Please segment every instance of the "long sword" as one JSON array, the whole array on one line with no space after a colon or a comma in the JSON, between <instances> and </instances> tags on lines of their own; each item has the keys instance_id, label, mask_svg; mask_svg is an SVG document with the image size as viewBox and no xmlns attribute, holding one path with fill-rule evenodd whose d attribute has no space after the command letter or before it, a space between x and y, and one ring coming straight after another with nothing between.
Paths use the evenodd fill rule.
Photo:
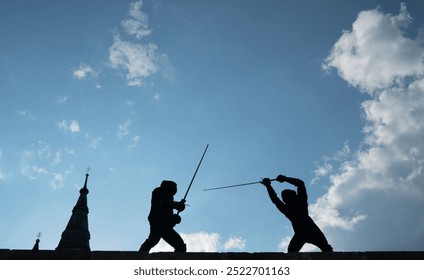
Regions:
<instances>
[{"instance_id":1,"label":"long sword","mask_svg":"<svg viewBox=\"0 0 424 280\"><path fill-rule=\"evenodd\" d=\"M185 201L190 189L195 178L199 168L202 162L207 150L209 146L209 144L207 144L202 156L200 160L193 176L190 183L184 196L183 201ZM178 210L178 212L177 215L179 212Z\"/></svg>"},{"instance_id":2,"label":"long sword","mask_svg":"<svg viewBox=\"0 0 424 280\"><path fill-rule=\"evenodd\" d=\"M254 181L256 182L252 182L239 184L225 186L212 188L208 188L203 190L204 191L216 190L221 189L231 188L243 186L249 185L258 184L262 183L262 181ZM269 181L274 181L277 179L272 179Z\"/></svg>"}]
</instances>

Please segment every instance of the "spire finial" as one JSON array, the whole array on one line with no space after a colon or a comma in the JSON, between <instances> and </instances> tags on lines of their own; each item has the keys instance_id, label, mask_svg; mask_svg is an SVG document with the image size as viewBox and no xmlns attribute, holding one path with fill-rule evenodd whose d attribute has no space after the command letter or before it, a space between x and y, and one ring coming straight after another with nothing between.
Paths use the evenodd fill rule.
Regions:
<instances>
[{"instance_id":1,"label":"spire finial","mask_svg":"<svg viewBox=\"0 0 424 280\"><path fill-rule=\"evenodd\" d=\"M87 184L89 173L91 169L89 166L86 170L86 176L84 184L83 189L87 189Z\"/></svg>"},{"instance_id":2,"label":"spire finial","mask_svg":"<svg viewBox=\"0 0 424 280\"><path fill-rule=\"evenodd\" d=\"M36 236L37 238L38 241L42 235L41 231L40 233L39 231Z\"/></svg>"}]
</instances>

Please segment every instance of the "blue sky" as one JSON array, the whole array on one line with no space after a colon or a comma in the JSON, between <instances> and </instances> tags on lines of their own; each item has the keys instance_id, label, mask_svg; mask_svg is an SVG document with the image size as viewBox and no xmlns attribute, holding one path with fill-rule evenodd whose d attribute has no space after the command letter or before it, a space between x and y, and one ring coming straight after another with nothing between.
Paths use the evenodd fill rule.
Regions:
<instances>
[{"instance_id":1,"label":"blue sky","mask_svg":"<svg viewBox=\"0 0 424 280\"><path fill-rule=\"evenodd\" d=\"M308 187L310 212L336 251L424 250L424 146L421 139L424 134L424 4L420 1L190 1L117 1L20 1L5 0L0 2L0 130L0 248L23 249L32 248L38 232L42 232L40 249L55 249L83 185L87 167L91 168L88 184L89 221L91 250L137 250L148 234L148 215L151 191L164 179L174 180L180 187L175 199L182 199L206 144L210 146L187 199L190 205L182 214L182 223L176 227L187 243L189 251L285 251L292 232L291 225L270 202L265 189L260 185L208 192L202 189L254 181L283 174L303 179ZM289 186L275 183L277 192ZM171 250L164 243L154 250ZM316 250L311 246L304 246L305 251Z\"/></svg>"}]
</instances>

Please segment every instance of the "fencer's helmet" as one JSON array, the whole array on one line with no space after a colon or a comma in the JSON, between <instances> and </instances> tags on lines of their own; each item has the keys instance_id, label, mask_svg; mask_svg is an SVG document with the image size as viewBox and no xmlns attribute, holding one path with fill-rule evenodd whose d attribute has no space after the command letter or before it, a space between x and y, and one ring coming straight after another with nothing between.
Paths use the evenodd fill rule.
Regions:
<instances>
[{"instance_id":1,"label":"fencer's helmet","mask_svg":"<svg viewBox=\"0 0 424 280\"><path fill-rule=\"evenodd\" d=\"M177 184L175 182L168 180L163 180L160 186L162 188L168 193L173 196L177 193Z\"/></svg>"},{"instance_id":2,"label":"fencer's helmet","mask_svg":"<svg viewBox=\"0 0 424 280\"><path fill-rule=\"evenodd\" d=\"M289 204L293 202L297 199L297 195L296 191L288 189L286 189L281 192L281 194L282 200L287 204Z\"/></svg>"}]
</instances>

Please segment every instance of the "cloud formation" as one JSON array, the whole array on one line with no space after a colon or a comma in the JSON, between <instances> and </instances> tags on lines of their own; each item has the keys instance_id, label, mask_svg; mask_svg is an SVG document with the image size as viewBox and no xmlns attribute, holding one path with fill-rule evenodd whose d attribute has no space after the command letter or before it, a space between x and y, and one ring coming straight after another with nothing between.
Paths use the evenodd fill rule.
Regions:
<instances>
[{"instance_id":1,"label":"cloud formation","mask_svg":"<svg viewBox=\"0 0 424 280\"><path fill-rule=\"evenodd\" d=\"M143 4L142 0L138 1L130 4L129 14L129 18L121 22L121 24L127 34L131 35L140 40L142 37L150 35L152 31L148 27L148 18L147 14L143 13L141 10Z\"/></svg>"},{"instance_id":2,"label":"cloud formation","mask_svg":"<svg viewBox=\"0 0 424 280\"><path fill-rule=\"evenodd\" d=\"M153 43L145 44L146 45L121 40L119 36L115 36L114 43L109 50L109 60L112 67L116 69L123 70L127 73L126 76L127 82L129 86L142 86L144 83L144 79L157 72L158 68L155 61L156 57L157 46Z\"/></svg>"},{"instance_id":3,"label":"cloud formation","mask_svg":"<svg viewBox=\"0 0 424 280\"><path fill-rule=\"evenodd\" d=\"M95 71L89 66L85 64L80 64L79 68L73 71L73 76L80 80L84 79L89 76L95 77L97 76L97 72ZM67 99L63 100L66 101L66 100Z\"/></svg>"},{"instance_id":4,"label":"cloud formation","mask_svg":"<svg viewBox=\"0 0 424 280\"><path fill-rule=\"evenodd\" d=\"M235 249L242 250L246 247L246 241L244 238L238 237L232 237L226 241L223 246L224 249L227 250Z\"/></svg>"},{"instance_id":5,"label":"cloud formation","mask_svg":"<svg viewBox=\"0 0 424 280\"><path fill-rule=\"evenodd\" d=\"M20 117L27 120L31 120L35 119L32 114L30 110L15 110L15 114Z\"/></svg>"},{"instance_id":6,"label":"cloud formation","mask_svg":"<svg viewBox=\"0 0 424 280\"><path fill-rule=\"evenodd\" d=\"M31 181L40 179L45 180L51 177L49 184L53 189L57 189L63 186L66 178L67 174L72 172L72 167L63 172L52 171L60 167L64 155L74 154L73 150L71 150L64 148L62 153L61 149L57 150L51 147L51 145L44 141L39 141L30 149L23 150L20 154L20 162L19 166L20 170L20 174ZM0 164L1 162L1 150L0 152ZM4 174L3 176L7 175L12 176L9 174Z\"/></svg>"},{"instance_id":7,"label":"cloud formation","mask_svg":"<svg viewBox=\"0 0 424 280\"><path fill-rule=\"evenodd\" d=\"M53 178L50 184L50 185L53 189L57 189L63 187L64 179L63 175L59 173L54 173L53 176Z\"/></svg>"},{"instance_id":8,"label":"cloud formation","mask_svg":"<svg viewBox=\"0 0 424 280\"><path fill-rule=\"evenodd\" d=\"M406 5L402 3L399 14L397 15L385 14L377 9L370 10L361 12L358 16L357 20L353 23L351 31L345 31L334 46L324 65L325 70L332 68L337 69L339 75L351 85L356 87L371 94L375 91L394 86L402 86L407 78L422 75L423 71L423 38L419 38L411 39L404 36L405 28L411 23L412 19L407 10Z\"/></svg>"},{"instance_id":9,"label":"cloud formation","mask_svg":"<svg viewBox=\"0 0 424 280\"><path fill-rule=\"evenodd\" d=\"M75 120L71 120L69 123L65 120L63 120L57 123L57 124L59 128L65 131L69 131L72 133L77 133L80 131L80 127L78 122Z\"/></svg>"},{"instance_id":10,"label":"cloud formation","mask_svg":"<svg viewBox=\"0 0 424 280\"><path fill-rule=\"evenodd\" d=\"M23 150L20 156L21 160L20 167L20 173L28 179L30 180L34 180L38 178L39 176L44 175L48 173L47 169L43 166L37 165L39 164L34 163L34 154L33 152L28 150ZM41 155L39 151L38 154L39 158L45 157L45 155Z\"/></svg>"},{"instance_id":11,"label":"cloud formation","mask_svg":"<svg viewBox=\"0 0 424 280\"><path fill-rule=\"evenodd\" d=\"M188 252L218 252L222 250L228 250L237 249L241 250L245 248L245 239L238 237L232 237L222 243L220 234L216 233L210 233L202 231L200 232L191 233L187 234L181 233L181 236L186 244ZM151 252L156 252L173 251L173 248L162 240L153 248L152 248Z\"/></svg>"},{"instance_id":12,"label":"cloud formation","mask_svg":"<svg viewBox=\"0 0 424 280\"><path fill-rule=\"evenodd\" d=\"M114 42L109 51L109 62L112 68L125 72L126 79L129 86L134 86L138 87L143 85L146 78L158 72L159 68L159 65L163 63L166 55L159 53L157 45L153 43L143 43L139 41L152 33L148 26L148 18L147 14L143 13L141 9L144 1L140 0L130 4L128 15L128 18L121 21L121 25L124 31L128 36L128 40L121 39L119 33L115 34Z\"/></svg>"},{"instance_id":13,"label":"cloud formation","mask_svg":"<svg viewBox=\"0 0 424 280\"><path fill-rule=\"evenodd\" d=\"M60 95L62 96L58 96L56 100L57 103L60 104L66 104L68 100L68 96L64 96Z\"/></svg>"},{"instance_id":14,"label":"cloud formation","mask_svg":"<svg viewBox=\"0 0 424 280\"><path fill-rule=\"evenodd\" d=\"M174 80L175 75L174 70L170 64L168 56L160 52L158 47L155 43L146 41L147 37L153 33L148 24L148 15L142 11L143 4L143 0L138 0L130 4L127 17L120 22L120 28L114 31L113 44L110 46L107 59L109 67L116 70L121 74L125 76L127 85L133 87L140 87L144 85L147 78L159 72L160 71L165 79ZM79 80L84 80L90 77L98 78L98 72L85 63L81 63L77 68L73 70L73 76ZM95 86L96 89L102 89L102 85L98 83ZM66 97L63 101L58 103L66 103Z\"/></svg>"},{"instance_id":15,"label":"cloud formation","mask_svg":"<svg viewBox=\"0 0 424 280\"><path fill-rule=\"evenodd\" d=\"M125 123L118 125L118 130L116 134L118 138L120 138L130 135L129 128L131 124L131 120L128 119Z\"/></svg>"},{"instance_id":16,"label":"cloud formation","mask_svg":"<svg viewBox=\"0 0 424 280\"><path fill-rule=\"evenodd\" d=\"M370 95L371 99L362 103L361 107L366 123L363 130L364 138L360 149L351 154L350 158L338 163L338 169L329 169L327 164L322 169L328 172L330 186L326 194L310 207L311 214L320 226L341 234L337 229L348 230L349 243L340 243L339 246L352 246L359 250L424 250L424 244L424 198L424 42L420 36L413 38L405 37L405 31L412 19L405 4L401 4L399 15L386 14L378 9L360 12L350 31L345 31L335 44L323 67L327 70L336 69L339 75L351 85ZM417 34L423 34L421 29Z\"/></svg>"}]
</instances>

